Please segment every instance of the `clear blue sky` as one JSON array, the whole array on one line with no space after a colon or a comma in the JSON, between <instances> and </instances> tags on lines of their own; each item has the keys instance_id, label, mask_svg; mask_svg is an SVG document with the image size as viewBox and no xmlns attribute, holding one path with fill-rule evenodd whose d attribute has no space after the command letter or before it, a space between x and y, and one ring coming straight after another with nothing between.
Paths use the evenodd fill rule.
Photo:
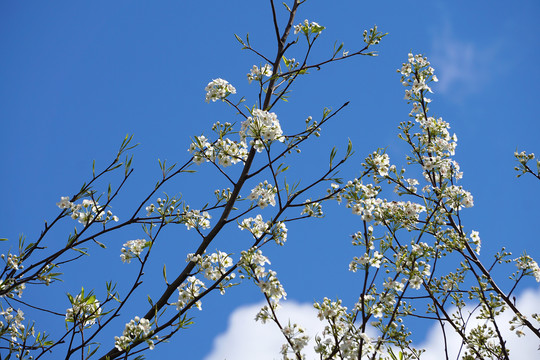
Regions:
<instances>
[{"instance_id":1,"label":"clear blue sky","mask_svg":"<svg viewBox=\"0 0 540 360\"><path fill-rule=\"evenodd\" d=\"M181 163L188 159L189 136L209 133L213 121L240 121L224 103L205 104L204 86L218 76L231 82L251 106L255 102L256 86L247 84L246 73L260 60L242 50L232 34L250 34L251 43L263 52L273 55L274 43L269 1L102 1L82 2L60 1L4 1L0 2L0 160L1 178L0 236L15 240L22 232L31 240L39 234L44 220L55 218L60 197L75 193L91 174L92 159L100 169L112 157L124 136L129 132L140 145L135 152L135 173L115 209L120 218L159 178L158 158ZM468 226L481 232L484 256L504 246L519 254L524 248L539 261L538 238L540 184L531 178L515 179L513 153L517 148L540 154L538 103L540 88L540 26L537 20L540 10L538 1L464 1L370 2L309 0L299 9L297 23L306 18L327 27L312 59L325 59L335 41L343 41L350 51L362 45L362 31L376 24L389 35L378 45L379 58L358 57L328 66L298 81L288 102L275 108L285 132L290 123L301 123L308 115L319 116L324 106L337 108L347 101L352 102L302 155L302 163L292 162L297 175L315 171L335 144L344 150L349 137L357 153L342 173L348 179L358 174L363 157L379 147L387 147L392 160L402 163L406 146L397 139L397 124L408 119L409 107L403 99L403 88L395 71L411 52L427 54L441 82L434 87L432 111L450 123L459 140L456 158L465 174L461 184L474 195L475 207L463 213ZM343 208L335 207L336 213L321 221L308 221L291 226L286 247L266 249L291 299L304 303L337 296L352 300L357 296L356 277L346 271L352 252L349 239L360 221ZM210 350L214 337L226 329L228 314L237 307L262 300L260 293L248 282L223 297L215 295L206 300L193 328L177 335L173 342L147 354L149 358L203 358ZM102 291L105 278L116 272L121 282L133 275L119 260L121 244L142 234L133 231L108 240L109 254L93 249L84 273L66 274L65 281L46 291L62 293L61 297L45 297L43 301L62 313L69 306L63 292L75 293L82 286ZM159 276L164 260L172 273L175 261L184 264L185 253L193 251L195 237L181 226L166 233L158 258L148 276L156 275L158 285L143 288L140 299L162 288ZM212 198L217 174L210 172L177 180L167 191L184 195L196 208ZM246 234L235 231L218 240L215 246L224 251L237 251L247 240ZM137 314L127 312L116 328L119 335L125 321ZM63 243L67 235L59 231L50 241ZM42 299L38 293L28 290L26 301Z\"/></svg>"}]
</instances>

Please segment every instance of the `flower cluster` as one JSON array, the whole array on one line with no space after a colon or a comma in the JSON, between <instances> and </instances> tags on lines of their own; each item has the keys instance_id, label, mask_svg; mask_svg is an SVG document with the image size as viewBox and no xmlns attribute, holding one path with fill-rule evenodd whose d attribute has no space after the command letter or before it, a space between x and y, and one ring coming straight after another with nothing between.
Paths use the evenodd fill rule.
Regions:
<instances>
[{"instance_id":1,"label":"flower cluster","mask_svg":"<svg viewBox=\"0 0 540 360\"><path fill-rule=\"evenodd\" d=\"M254 275L256 277L260 277L265 271L264 264L271 264L270 260L265 256L263 254L261 250L256 248L251 248L247 251L241 251L241 258L238 264L245 268L249 268L248 276Z\"/></svg>"},{"instance_id":2,"label":"flower cluster","mask_svg":"<svg viewBox=\"0 0 540 360\"><path fill-rule=\"evenodd\" d=\"M299 67L300 65L300 64L295 58L291 58L289 59L284 56L283 55L282 59L286 68L290 71L295 69ZM302 74L302 72L299 73Z\"/></svg>"},{"instance_id":3,"label":"flower cluster","mask_svg":"<svg viewBox=\"0 0 540 360\"><path fill-rule=\"evenodd\" d=\"M24 291L26 287L25 283L19 283L21 284L17 285L13 288L6 294L1 296L0 297L6 296L10 298L12 298L16 295L20 298L22 297L23 289ZM15 281L13 278L9 278L4 280L0 280L0 290L4 290L11 287L12 285Z\"/></svg>"},{"instance_id":4,"label":"flower cluster","mask_svg":"<svg viewBox=\"0 0 540 360\"><path fill-rule=\"evenodd\" d=\"M183 220L188 230L192 228L199 228L206 229L210 228L210 223L209 219L211 219L211 215L206 211L201 212L200 210L191 210L190 211L188 207L184 215Z\"/></svg>"},{"instance_id":5,"label":"flower cluster","mask_svg":"<svg viewBox=\"0 0 540 360\"><path fill-rule=\"evenodd\" d=\"M365 197L358 199L352 207L353 213L361 216L363 221L387 222L392 221L399 222L408 227L415 224L419 219L419 214L426 211L425 206L408 201L390 201L366 195ZM367 188L368 193L374 189Z\"/></svg>"},{"instance_id":6,"label":"flower cluster","mask_svg":"<svg viewBox=\"0 0 540 360\"><path fill-rule=\"evenodd\" d=\"M285 299L287 294L277 277L277 273L274 271L265 269L264 265L271 262L265 257L260 249L252 248L247 251L242 251L239 264L243 270L247 274L248 278L253 278L255 282L266 296L275 304L279 303L280 299ZM265 316L261 313L256 319L265 322L269 315ZM241 278L245 277L243 274Z\"/></svg>"},{"instance_id":7,"label":"flower cluster","mask_svg":"<svg viewBox=\"0 0 540 360\"><path fill-rule=\"evenodd\" d=\"M277 277L277 273L272 270L268 270L267 272L263 272L256 280L257 284L262 292L267 296L275 303L279 302L282 298L286 299L287 294L284 289Z\"/></svg>"},{"instance_id":8,"label":"flower cluster","mask_svg":"<svg viewBox=\"0 0 540 360\"><path fill-rule=\"evenodd\" d=\"M247 75L247 77L250 84L253 80L257 81L261 81L262 80L264 76L268 77L272 76L272 66L268 64L266 64L260 68L255 65L253 65L253 67Z\"/></svg>"},{"instance_id":9,"label":"flower cluster","mask_svg":"<svg viewBox=\"0 0 540 360\"><path fill-rule=\"evenodd\" d=\"M540 159L536 159L536 170L531 169L528 163L536 158L534 153L527 154L525 151L519 152L515 151L514 155L519 164L515 169L515 170L519 172L518 177L519 177L526 173L530 173L534 175L540 179Z\"/></svg>"},{"instance_id":10,"label":"flower cluster","mask_svg":"<svg viewBox=\"0 0 540 360\"><path fill-rule=\"evenodd\" d=\"M300 32L304 33L307 38L310 34L314 34L319 35L325 28L326 27L322 26L315 22L311 22L311 23L306 19L304 22L294 26L294 34L296 34Z\"/></svg>"},{"instance_id":11,"label":"flower cluster","mask_svg":"<svg viewBox=\"0 0 540 360\"><path fill-rule=\"evenodd\" d=\"M138 258L148 243L145 239L138 239L136 240L129 240L128 242L124 243L122 248L120 257L123 263L130 263L132 258Z\"/></svg>"},{"instance_id":12,"label":"flower cluster","mask_svg":"<svg viewBox=\"0 0 540 360\"><path fill-rule=\"evenodd\" d=\"M341 354L340 358L349 359L357 358L359 354L359 341L363 342L361 354L363 358L375 350L374 344L376 340L371 338L365 333L355 328L354 322L356 317L347 312L347 307L343 306L341 300L333 301L325 297L322 302L315 302L313 306L318 312L317 316L322 321L327 322L322 334L315 337L316 346L315 351L323 358L331 357L337 350ZM372 295L366 295L364 300L368 301L366 299Z\"/></svg>"},{"instance_id":13,"label":"flower cluster","mask_svg":"<svg viewBox=\"0 0 540 360\"><path fill-rule=\"evenodd\" d=\"M457 136L447 131L450 127L448 123L439 118L431 117L427 116L427 105L432 101L424 96L426 92L432 92L429 83L438 81L433 69L427 59L421 55L415 55L409 54L408 62L403 64L402 68L398 70L402 76L401 78L402 84L410 89L405 90L405 99L413 103L413 108L410 114L420 126L422 130L422 134L415 134L418 138L419 144L415 146L415 151L427 154L418 159L424 170L424 175L428 181L439 182L443 179L449 179L453 177L459 180L462 176L458 163L448 157L454 155L457 144Z\"/></svg>"},{"instance_id":14,"label":"flower cluster","mask_svg":"<svg viewBox=\"0 0 540 360\"><path fill-rule=\"evenodd\" d=\"M281 221L274 224L270 221L264 222L260 214L254 218L250 217L245 219L238 225L241 230L245 229L250 231L254 238L259 238L268 233L274 241L279 245L283 245L287 238L287 229L285 224Z\"/></svg>"},{"instance_id":15,"label":"flower cluster","mask_svg":"<svg viewBox=\"0 0 540 360\"><path fill-rule=\"evenodd\" d=\"M401 182L399 182L395 187L393 191L399 195L408 194L416 194L418 189L417 189L416 185L420 185L418 180L413 178L409 178L407 179L403 178ZM403 192L403 189L405 189L405 192Z\"/></svg>"},{"instance_id":16,"label":"flower cluster","mask_svg":"<svg viewBox=\"0 0 540 360\"><path fill-rule=\"evenodd\" d=\"M253 200L257 200L257 206L262 209L269 205L275 206L276 202L275 200L275 196L277 192L277 188L269 183L265 180L263 183L259 183L251 192L246 199Z\"/></svg>"},{"instance_id":17,"label":"flower cluster","mask_svg":"<svg viewBox=\"0 0 540 360\"><path fill-rule=\"evenodd\" d=\"M322 303L316 302L313 304L314 308L318 310L317 317L321 320L329 320L334 321L338 318L344 316L347 312L347 307L341 305L342 301L340 300L336 301L332 301L325 297Z\"/></svg>"},{"instance_id":18,"label":"flower cluster","mask_svg":"<svg viewBox=\"0 0 540 360\"><path fill-rule=\"evenodd\" d=\"M461 186L451 185L444 189L443 193L443 197L447 199L446 204L452 209L456 211L461 210L462 207L469 208L474 205L473 197L470 192L466 191Z\"/></svg>"},{"instance_id":19,"label":"flower cluster","mask_svg":"<svg viewBox=\"0 0 540 360\"><path fill-rule=\"evenodd\" d=\"M539 281L540 283L540 268L537 262L532 259L529 255L524 254L514 260L518 269L523 270L523 272L527 275L533 275L538 283Z\"/></svg>"},{"instance_id":20,"label":"flower cluster","mask_svg":"<svg viewBox=\"0 0 540 360\"><path fill-rule=\"evenodd\" d=\"M410 247L406 246L402 246L396 254L394 254L394 260L396 272L401 273L408 276L409 282L413 289L420 289L424 277L427 277L431 275L431 266L425 259L430 257L434 249L424 242L415 243L411 242Z\"/></svg>"},{"instance_id":21,"label":"flower cluster","mask_svg":"<svg viewBox=\"0 0 540 360\"><path fill-rule=\"evenodd\" d=\"M379 268L383 259L383 254L379 253L378 251L374 251L372 254L366 253L360 257L354 257L352 261L350 262L349 267L349 271L355 272L358 271L358 268L365 269L370 266L372 267Z\"/></svg>"},{"instance_id":22,"label":"flower cluster","mask_svg":"<svg viewBox=\"0 0 540 360\"><path fill-rule=\"evenodd\" d=\"M259 213L255 218L251 217L245 219L239 224L239 228L242 230L246 229L250 231L255 238L258 238L262 236L266 233L268 229L272 222L264 222L262 217Z\"/></svg>"},{"instance_id":23,"label":"flower cluster","mask_svg":"<svg viewBox=\"0 0 540 360\"><path fill-rule=\"evenodd\" d=\"M369 46L378 44L382 38L386 35L378 31L378 27L375 25L374 27L369 29L369 33L367 30L364 30L363 35L363 39L365 43Z\"/></svg>"},{"instance_id":24,"label":"flower cluster","mask_svg":"<svg viewBox=\"0 0 540 360\"><path fill-rule=\"evenodd\" d=\"M276 223L270 229L271 238L279 245L282 246L286 242L288 229L287 230L285 223L282 221L280 221Z\"/></svg>"},{"instance_id":25,"label":"flower cluster","mask_svg":"<svg viewBox=\"0 0 540 360\"><path fill-rule=\"evenodd\" d=\"M152 216L152 214L156 214L164 218L168 217L170 219L172 218L181 219L185 212L184 203L175 198L170 198L167 195L165 199L157 198L156 202L157 204L152 203L145 208L148 217Z\"/></svg>"},{"instance_id":26,"label":"flower cluster","mask_svg":"<svg viewBox=\"0 0 540 360\"><path fill-rule=\"evenodd\" d=\"M218 286L222 295L224 294L227 287L234 286L229 284L230 281L235 278L236 274L233 272L228 275L223 277L227 272L229 268L233 265L233 259L227 254L221 251L217 251L209 255L207 254L202 255L188 254L186 261L196 262L197 266L196 273L202 272L204 277L209 280L216 281L223 278L219 283Z\"/></svg>"},{"instance_id":27,"label":"flower cluster","mask_svg":"<svg viewBox=\"0 0 540 360\"><path fill-rule=\"evenodd\" d=\"M306 215L310 217L315 217L319 218L323 217L322 205L318 202L313 202L309 199L305 201L305 204L303 209L301 213L301 215Z\"/></svg>"},{"instance_id":28,"label":"flower cluster","mask_svg":"<svg viewBox=\"0 0 540 360\"><path fill-rule=\"evenodd\" d=\"M257 109L253 109L250 117L249 117L243 122L239 133L242 141L245 141L246 137L251 137L250 145L254 146L260 153L265 147L262 141L269 143L276 140L282 142L285 140L279 121L275 113Z\"/></svg>"},{"instance_id":29,"label":"flower cluster","mask_svg":"<svg viewBox=\"0 0 540 360\"><path fill-rule=\"evenodd\" d=\"M56 268L57 267L55 264L51 263L47 265L46 265L37 276L38 280L42 281L45 285L49 286L51 282L58 279L59 273L52 273L52 270Z\"/></svg>"},{"instance_id":30,"label":"flower cluster","mask_svg":"<svg viewBox=\"0 0 540 360\"><path fill-rule=\"evenodd\" d=\"M84 288L74 299L69 293L68 297L71 303L72 307L67 309L65 317L65 322L72 322L76 324L80 324L84 327L91 327L96 321L100 316L102 311L101 306L99 302L94 295L92 295L85 297L84 294Z\"/></svg>"},{"instance_id":31,"label":"flower cluster","mask_svg":"<svg viewBox=\"0 0 540 360\"><path fill-rule=\"evenodd\" d=\"M120 219L112 213L110 210L105 211L105 207L100 205L94 200L84 199L81 204L76 204L70 201L70 197L61 197L61 201L56 204L60 209L66 209L72 218L77 220L81 223L85 225L93 221L96 221L105 223L111 220L116 222Z\"/></svg>"},{"instance_id":32,"label":"flower cluster","mask_svg":"<svg viewBox=\"0 0 540 360\"><path fill-rule=\"evenodd\" d=\"M306 330L298 325L299 324L294 323L293 325L289 324L283 327L282 332L285 337L288 341L282 345L280 352L283 356L284 359L288 359L287 355L290 353L299 354L307 345L309 341L309 337L306 333Z\"/></svg>"},{"instance_id":33,"label":"flower cluster","mask_svg":"<svg viewBox=\"0 0 540 360\"><path fill-rule=\"evenodd\" d=\"M206 86L205 91L207 92L205 101L208 103L211 101L214 102L218 100L224 100L228 95L236 93L236 89L224 79L219 78L213 80Z\"/></svg>"},{"instance_id":34,"label":"flower cluster","mask_svg":"<svg viewBox=\"0 0 540 360\"><path fill-rule=\"evenodd\" d=\"M402 68L397 70L402 75L401 80L403 85L412 88L406 91L405 99L415 101L418 111L413 110L413 113L419 112L422 107L421 98L425 91L432 92L432 91L428 84L432 81L437 83L438 79L434 74L434 70L431 66L427 58L419 54L415 55L409 53L407 62L402 64ZM414 78L410 78L411 74Z\"/></svg>"},{"instance_id":35,"label":"flower cluster","mask_svg":"<svg viewBox=\"0 0 540 360\"><path fill-rule=\"evenodd\" d=\"M179 295L177 303L171 303L177 307L178 311L181 311L184 307L198 296L200 295L201 289L206 289L204 282L198 279L194 276L189 276L178 288ZM197 300L193 305L202 311L202 304L201 300Z\"/></svg>"},{"instance_id":36,"label":"flower cluster","mask_svg":"<svg viewBox=\"0 0 540 360\"><path fill-rule=\"evenodd\" d=\"M474 245L476 245L476 247L475 251L478 255L480 254L481 244L481 240L479 234L479 232L473 230L470 235L470 238Z\"/></svg>"},{"instance_id":37,"label":"flower cluster","mask_svg":"<svg viewBox=\"0 0 540 360\"><path fill-rule=\"evenodd\" d=\"M7 257L7 261L5 258L5 254L0 254L1 258L6 261L7 268L17 270L25 268L20 257L20 256L14 254L8 253Z\"/></svg>"},{"instance_id":38,"label":"flower cluster","mask_svg":"<svg viewBox=\"0 0 540 360\"><path fill-rule=\"evenodd\" d=\"M422 165L424 178L428 181L437 183L441 182L446 179L451 179L453 178L457 180L461 179L463 174L460 170L459 164L455 161L449 158L444 158L440 156L422 156L421 161Z\"/></svg>"},{"instance_id":39,"label":"flower cluster","mask_svg":"<svg viewBox=\"0 0 540 360\"><path fill-rule=\"evenodd\" d=\"M215 194L218 203L222 202L223 201L227 202L229 201L232 194L231 189L229 188L225 189L216 189L214 192L214 196Z\"/></svg>"},{"instance_id":40,"label":"flower cluster","mask_svg":"<svg viewBox=\"0 0 540 360\"><path fill-rule=\"evenodd\" d=\"M148 319L142 318L142 319L137 316L135 318L125 325L125 328L121 337L115 336L115 347L121 351L125 350L129 350L130 346L134 341L143 340L148 344L150 350L153 350L155 345L154 342L158 339L157 336L151 338L151 325Z\"/></svg>"},{"instance_id":41,"label":"flower cluster","mask_svg":"<svg viewBox=\"0 0 540 360\"><path fill-rule=\"evenodd\" d=\"M396 167L390 165L390 159L388 154L383 153L379 153L379 150L369 155L366 159L366 164L374 170L378 175L383 176L388 176L389 171L394 169Z\"/></svg>"},{"instance_id":42,"label":"flower cluster","mask_svg":"<svg viewBox=\"0 0 540 360\"><path fill-rule=\"evenodd\" d=\"M19 309L13 315L14 309L10 307L3 311L0 312L0 317L2 315L7 323L5 324L0 320L0 333L8 332L11 337L11 342L16 342L18 338L22 338L26 326L22 323L24 320L24 312Z\"/></svg>"},{"instance_id":43,"label":"flower cluster","mask_svg":"<svg viewBox=\"0 0 540 360\"><path fill-rule=\"evenodd\" d=\"M205 161L216 163L216 162L225 167L246 160L248 154L247 145L244 140L239 142L231 140L228 138L221 138L211 144L205 136L199 136L194 138L188 150L189 152L193 154L193 160L198 166Z\"/></svg>"},{"instance_id":44,"label":"flower cluster","mask_svg":"<svg viewBox=\"0 0 540 360\"><path fill-rule=\"evenodd\" d=\"M146 207L147 216L151 216L154 212L163 217L168 216L174 217L175 222L185 224L188 230L192 228L199 228L206 229L210 227L210 222L211 216L207 211L193 210L190 209L189 205L183 204L182 210L180 209L181 205L176 199L165 199L157 198L157 207L153 203Z\"/></svg>"},{"instance_id":45,"label":"flower cluster","mask_svg":"<svg viewBox=\"0 0 540 360\"><path fill-rule=\"evenodd\" d=\"M450 155L454 155L457 144L457 138L456 134L450 135L449 128L450 130L450 125L441 118L430 117L426 117L421 114L416 116L416 120L424 131L420 138L420 144L426 146L425 151L436 154L440 156L447 152Z\"/></svg>"}]
</instances>

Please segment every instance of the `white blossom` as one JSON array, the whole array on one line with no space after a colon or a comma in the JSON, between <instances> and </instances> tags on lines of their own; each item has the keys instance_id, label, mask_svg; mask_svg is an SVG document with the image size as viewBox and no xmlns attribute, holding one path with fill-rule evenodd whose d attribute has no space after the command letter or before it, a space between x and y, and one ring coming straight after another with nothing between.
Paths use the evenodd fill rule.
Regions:
<instances>
[{"instance_id":1,"label":"white blossom","mask_svg":"<svg viewBox=\"0 0 540 360\"><path fill-rule=\"evenodd\" d=\"M151 325L148 319L136 317L132 320L126 324L122 336L118 337L117 335L115 338L115 347L121 351L129 349L131 343L132 343L136 340L145 340L151 350L153 350L155 346L154 341L158 339L157 336L151 337Z\"/></svg>"},{"instance_id":2,"label":"white blossom","mask_svg":"<svg viewBox=\"0 0 540 360\"><path fill-rule=\"evenodd\" d=\"M253 108L252 112L252 116L248 117L242 124L240 132L240 137L243 142L248 137L254 139L249 143L255 147L256 140L261 140L267 143L269 143L276 140L282 142L285 140L279 121L275 113ZM265 147L260 145L256 147L258 151L262 151Z\"/></svg>"},{"instance_id":3,"label":"white blossom","mask_svg":"<svg viewBox=\"0 0 540 360\"><path fill-rule=\"evenodd\" d=\"M138 258L146 246L147 245L147 241L143 239L139 239L135 240L129 240L128 242L124 243L122 248L120 257L123 263L130 263L132 258Z\"/></svg>"},{"instance_id":4,"label":"white blossom","mask_svg":"<svg viewBox=\"0 0 540 360\"><path fill-rule=\"evenodd\" d=\"M219 78L213 80L206 86L205 91L207 92L205 101L208 103L211 101L214 102L218 100L224 100L228 95L236 93L236 89L224 79Z\"/></svg>"},{"instance_id":5,"label":"white blossom","mask_svg":"<svg viewBox=\"0 0 540 360\"><path fill-rule=\"evenodd\" d=\"M102 311L100 303L99 303L94 295L85 298L83 291L74 298L70 296L70 300L72 304L71 308L67 309L65 317L65 322L76 322L82 324L83 327L89 327L96 323L96 321L100 316Z\"/></svg>"},{"instance_id":6,"label":"white blossom","mask_svg":"<svg viewBox=\"0 0 540 360\"><path fill-rule=\"evenodd\" d=\"M250 84L253 80L258 81L262 80L264 76L268 77L272 76L272 66L268 64L266 64L260 68L255 65L253 65L252 70L251 68L250 73L247 74L247 77Z\"/></svg>"}]
</instances>

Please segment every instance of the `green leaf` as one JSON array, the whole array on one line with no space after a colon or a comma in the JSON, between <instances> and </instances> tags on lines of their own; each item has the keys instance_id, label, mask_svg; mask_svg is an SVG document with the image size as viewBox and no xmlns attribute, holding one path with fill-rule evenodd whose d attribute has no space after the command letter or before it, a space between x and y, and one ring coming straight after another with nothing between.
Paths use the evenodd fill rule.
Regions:
<instances>
[{"instance_id":1,"label":"green leaf","mask_svg":"<svg viewBox=\"0 0 540 360\"><path fill-rule=\"evenodd\" d=\"M246 45L243 41L238 35L234 34L235 38L236 36L237 41L241 43L244 47L245 49Z\"/></svg>"},{"instance_id":2,"label":"green leaf","mask_svg":"<svg viewBox=\"0 0 540 360\"><path fill-rule=\"evenodd\" d=\"M132 162L133 158L133 154L129 159L126 156L125 169L125 176L127 176L131 167Z\"/></svg>"},{"instance_id":3,"label":"green leaf","mask_svg":"<svg viewBox=\"0 0 540 360\"><path fill-rule=\"evenodd\" d=\"M74 248L71 249L75 251L76 251L84 255L88 255L88 253L82 249Z\"/></svg>"},{"instance_id":4,"label":"green leaf","mask_svg":"<svg viewBox=\"0 0 540 360\"><path fill-rule=\"evenodd\" d=\"M27 245L24 251L25 252L26 252L32 248L33 246L34 248L35 243L31 243Z\"/></svg>"},{"instance_id":5,"label":"green leaf","mask_svg":"<svg viewBox=\"0 0 540 360\"><path fill-rule=\"evenodd\" d=\"M349 137L348 142L347 153L347 157L351 155L353 152L352 142L351 141Z\"/></svg>"},{"instance_id":6,"label":"green leaf","mask_svg":"<svg viewBox=\"0 0 540 360\"><path fill-rule=\"evenodd\" d=\"M166 269L166 264L164 264L163 269L163 276L165 281L167 285L169 284L167 280Z\"/></svg>"},{"instance_id":7,"label":"green leaf","mask_svg":"<svg viewBox=\"0 0 540 360\"><path fill-rule=\"evenodd\" d=\"M99 349L99 345L97 346L91 351L90 352L90 347L88 347L87 359L88 358L89 358Z\"/></svg>"},{"instance_id":8,"label":"green leaf","mask_svg":"<svg viewBox=\"0 0 540 360\"><path fill-rule=\"evenodd\" d=\"M330 168L332 168L332 164L334 159L337 152L336 148L335 147L331 150L330 157Z\"/></svg>"},{"instance_id":9,"label":"green leaf","mask_svg":"<svg viewBox=\"0 0 540 360\"><path fill-rule=\"evenodd\" d=\"M102 243L98 241L93 238L92 240L101 247L101 248L106 249L106 245L105 245Z\"/></svg>"},{"instance_id":10,"label":"green leaf","mask_svg":"<svg viewBox=\"0 0 540 360\"><path fill-rule=\"evenodd\" d=\"M283 60L286 67L289 68L290 61L284 56L282 56L282 60Z\"/></svg>"}]
</instances>

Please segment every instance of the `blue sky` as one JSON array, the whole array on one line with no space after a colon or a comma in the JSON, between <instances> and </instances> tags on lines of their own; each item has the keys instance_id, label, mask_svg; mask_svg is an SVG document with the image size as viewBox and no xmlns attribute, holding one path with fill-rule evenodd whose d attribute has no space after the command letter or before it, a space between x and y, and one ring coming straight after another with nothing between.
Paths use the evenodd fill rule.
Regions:
<instances>
[{"instance_id":1,"label":"blue sky","mask_svg":"<svg viewBox=\"0 0 540 360\"><path fill-rule=\"evenodd\" d=\"M228 1L184 2L176 1L0 2L0 133L2 150L0 192L4 205L0 209L0 236L15 240L23 232L30 240L39 234L44 220L55 218L60 197L75 193L91 174L92 159L100 169L113 155L127 132L141 145L135 151L133 178L113 210L120 216L151 188L159 176L158 159L184 163L191 136L209 133L213 121L240 121L225 103L204 103L204 86L218 76L231 82L249 106L256 101L256 86L247 84L246 73L260 60L242 50L232 34L249 35L252 43L264 53L274 54L274 40L268 1ZM345 49L353 50L362 44L361 31L376 24L389 35L378 46L378 58L358 57L328 66L298 81L288 102L275 108L286 133L288 127L301 126L306 116L320 114L324 106L336 109L347 101L351 103L300 156L292 160L292 175L307 181L334 145L344 150L349 137L357 154L343 170L342 177L351 178L358 174L363 157L379 147L386 147L391 159L402 163L407 147L396 137L398 122L407 120L409 107L403 99L403 88L395 71L411 52L427 54L440 80L434 88L432 111L450 123L459 140L456 158L465 174L461 184L474 195L475 207L463 213L469 226L481 232L485 257L504 246L518 254L524 249L540 260L537 239L539 184L530 178L515 179L513 152L518 149L540 153L540 123L537 110L540 76L539 23L540 5L534 0L510 4L504 1L443 1L391 2L382 6L377 2L341 1L330 6L328 1L308 0L298 13L297 23L306 18L327 27L314 54L313 61L325 59L335 41L345 42ZM291 225L287 246L266 250L291 299L302 304L337 296L350 300L357 296L356 277L346 271L352 249L349 238L360 223L346 209L335 207L328 218ZM212 349L214 338L227 329L229 314L241 305L249 306L262 300L259 290L247 282L224 296L209 296L193 327L148 355L149 360L181 354L186 358L204 358ZM118 273L118 282L133 275L119 260L121 245L141 232L133 231L107 239L108 253L93 249L92 256L84 260L85 273L71 269L64 282L46 290L47 297L29 289L27 301L42 299L61 313L69 306L64 292L74 293L81 287L103 289L104 277ZM204 204L223 183L208 167L195 176L181 178L166 190L173 194L181 193L194 207ZM160 276L162 263L184 262L185 253L192 251L196 238L181 226L169 232L148 276ZM233 230L215 242L220 251L237 251L247 240L246 235ZM53 235L62 243L73 224L68 224ZM140 299L161 289L159 284L142 289ZM116 327L118 333L133 314L128 311Z\"/></svg>"}]
</instances>

